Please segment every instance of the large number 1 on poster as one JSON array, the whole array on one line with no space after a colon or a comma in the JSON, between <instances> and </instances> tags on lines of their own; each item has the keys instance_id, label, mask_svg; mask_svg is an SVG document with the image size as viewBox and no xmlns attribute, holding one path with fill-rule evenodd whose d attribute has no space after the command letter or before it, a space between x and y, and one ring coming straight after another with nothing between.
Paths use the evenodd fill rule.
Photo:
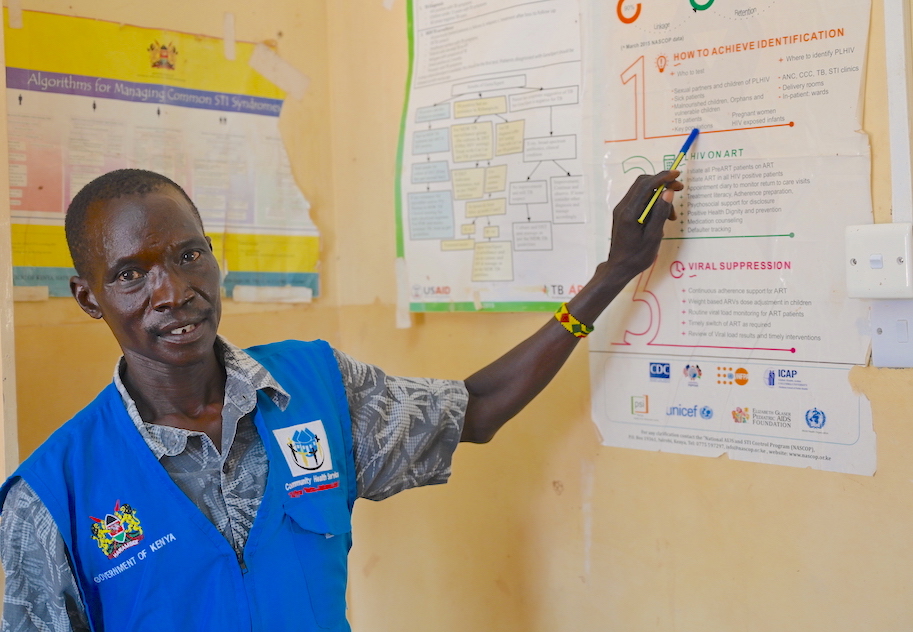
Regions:
<instances>
[{"instance_id":1,"label":"large number 1 on poster","mask_svg":"<svg viewBox=\"0 0 913 632\"><path fill-rule=\"evenodd\" d=\"M621 77L622 83L626 85L633 80L634 98L634 114L635 132L633 140L641 139L646 137L646 124L645 120L646 112L645 104L644 57L641 56L621 73Z\"/></svg>"}]
</instances>

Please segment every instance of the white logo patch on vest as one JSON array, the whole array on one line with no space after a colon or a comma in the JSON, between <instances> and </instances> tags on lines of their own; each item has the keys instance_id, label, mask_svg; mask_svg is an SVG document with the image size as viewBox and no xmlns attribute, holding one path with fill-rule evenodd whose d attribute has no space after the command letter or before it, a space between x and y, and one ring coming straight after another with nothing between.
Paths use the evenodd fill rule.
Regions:
<instances>
[{"instance_id":1,"label":"white logo patch on vest","mask_svg":"<svg viewBox=\"0 0 913 632\"><path fill-rule=\"evenodd\" d=\"M321 419L310 422L279 429L273 431L292 474L296 477L334 470L327 434Z\"/></svg>"}]
</instances>

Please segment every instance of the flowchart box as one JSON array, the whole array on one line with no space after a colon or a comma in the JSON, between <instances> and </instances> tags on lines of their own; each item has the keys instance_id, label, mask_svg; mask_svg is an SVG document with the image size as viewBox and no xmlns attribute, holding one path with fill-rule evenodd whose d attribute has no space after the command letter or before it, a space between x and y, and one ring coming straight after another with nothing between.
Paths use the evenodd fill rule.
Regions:
<instances>
[{"instance_id":1,"label":"flowchart box","mask_svg":"<svg viewBox=\"0 0 913 632\"><path fill-rule=\"evenodd\" d=\"M452 97L472 93L479 93L494 90L501 90L509 88L523 88L526 84L526 75L514 75L512 76L500 77L453 84L451 90Z\"/></svg>"},{"instance_id":2,"label":"flowchart box","mask_svg":"<svg viewBox=\"0 0 913 632\"><path fill-rule=\"evenodd\" d=\"M538 137L526 139L524 145L524 162L537 162L549 160L559 160L576 159L576 135L563 135L559 136Z\"/></svg>"},{"instance_id":3,"label":"flowchart box","mask_svg":"<svg viewBox=\"0 0 913 632\"><path fill-rule=\"evenodd\" d=\"M523 151L523 146L525 122L523 119L516 121L496 124L496 155L500 156L504 155L520 153Z\"/></svg>"},{"instance_id":4,"label":"flowchart box","mask_svg":"<svg viewBox=\"0 0 913 632\"><path fill-rule=\"evenodd\" d=\"M518 222L513 224L513 239L515 251L543 251L552 250L552 227L551 222Z\"/></svg>"},{"instance_id":5,"label":"flowchart box","mask_svg":"<svg viewBox=\"0 0 913 632\"><path fill-rule=\"evenodd\" d=\"M461 234L465 236L471 235L475 235L476 231L476 227L475 223L461 224Z\"/></svg>"},{"instance_id":6,"label":"flowchart box","mask_svg":"<svg viewBox=\"0 0 913 632\"><path fill-rule=\"evenodd\" d=\"M583 176L553 176L551 180L553 219L555 223L561 224L586 223L585 185Z\"/></svg>"},{"instance_id":7,"label":"flowchart box","mask_svg":"<svg viewBox=\"0 0 913 632\"><path fill-rule=\"evenodd\" d=\"M475 245L472 268L472 281L476 282L495 281L513 281L513 275L511 241L489 241L487 242L480 242Z\"/></svg>"},{"instance_id":8,"label":"flowchart box","mask_svg":"<svg viewBox=\"0 0 913 632\"><path fill-rule=\"evenodd\" d=\"M453 157L455 163L489 160L493 157L493 147L494 143L492 126L489 122L456 125L452 126L453 150Z\"/></svg>"},{"instance_id":9,"label":"flowchart box","mask_svg":"<svg viewBox=\"0 0 913 632\"><path fill-rule=\"evenodd\" d=\"M441 240L441 251L455 251L472 250L475 246L475 241L472 239L457 239L452 240Z\"/></svg>"},{"instance_id":10,"label":"flowchart box","mask_svg":"<svg viewBox=\"0 0 913 632\"><path fill-rule=\"evenodd\" d=\"M450 137L447 128L442 129L418 130L413 133L413 138L412 155L418 155L442 152L446 152L450 150Z\"/></svg>"},{"instance_id":11,"label":"flowchart box","mask_svg":"<svg viewBox=\"0 0 913 632\"><path fill-rule=\"evenodd\" d=\"M492 238L496 238L500 236L500 230L498 226L485 226L483 229L483 237L491 239Z\"/></svg>"},{"instance_id":12,"label":"flowchart box","mask_svg":"<svg viewBox=\"0 0 913 632\"><path fill-rule=\"evenodd\" d=\"M471 168L469 169L455 169L452 173L454 192L454 199L461 200L476 198L480 198L484 195L485 175L486 168Z\"/></svg>"},{"instance_id":13,"label":"flowchart box","mask_svg":"<svg viewBox=\"0 0 913 632\"><path fill-rule=\"evenodd\" d=\"M411 173L411 182L416 184L423 183L445 182L450 180L449 165L447 161L434 161L432 162L417 162L412 164Z\"/></svg>"},{"instance_id":14,"label":"flowchart box","mask_svg":"<svg viewBox=\"0 0 913 632\"><path fill-rule=\"evenodd\" d=\"M498 165L486 168L485 193L490 193L503 191L506 189L508 168L507 165Z\"/></svg>"},{"instance_id":15,"label":"flowchart box","mask_svg":"<svg viewBox=\"0 0 913 632\"><path fill-rule=\"evenodd\" d=\"M577 85L557 88L547 89L529 93L510 95L510 111L513 112L531 109L547 107L579 104L579 89Z\"/></svg>"},{"instance_id":16,"label":"flowchart box","mask_svg":"<svg viewBox=\"0 0 913 632\"><path fill-rule=\"evenodd\" d=\"M546 180L538 180L536 181L522 181L510 183L509 198L510 204L540 204L548 202L548 184Z\"/></svg>"},{"instance_id":17,"label":"flowchart box","mask_svg":"<svg viewBox=\"0 0 913 632\"><path fill-rule=\"evenodd\" d=\"M454 103L454 118L463 118L506 113L508 111L507 106L507 98L504 96L493 97L461 101Z\"/></svg>"},{"instance_id":18,"label":"flowchart box","mask_svg":"<svg viewBox=\"0 0 913 632\"><path fill-rule=\"evenodd\" d=\"M478 201L467 202L465 206L465 213L467 218L472 218L506 214L506 200L503 198L494 198Z\"/></svg>"},{"instance_id":19,"label":"flowchart box","mask_svg":"<svg viewBox=\"0 0 913 632\"><path fill-rule=\"evenodd\" d=\"M450 191L436 191L432 192L417 192L408 194L408 214L410 238L414 240L437 239L450 239L454 237L454 224L452 198Z\"/></svg>"},{"instance_id":20,"label":"flowchart box","mask_svg":"<svg viewBox=\"0 0 913 632\"><path fill-rule=\"evenodd\" d=\"M449 119L450 117L450 103L443 103L441 104L416 108L415 119L415 123L421 123Z\"/></svg>"}]
</instances>

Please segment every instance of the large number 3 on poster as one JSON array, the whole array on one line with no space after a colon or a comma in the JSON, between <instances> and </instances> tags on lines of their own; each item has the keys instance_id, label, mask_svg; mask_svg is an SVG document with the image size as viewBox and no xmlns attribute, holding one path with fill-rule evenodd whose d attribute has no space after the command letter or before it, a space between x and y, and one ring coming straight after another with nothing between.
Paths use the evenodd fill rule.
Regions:
<instances>
[{"instance_id":1,"label":"large number 3 on poster","mask_svg":"<svg viewBox=\"0 0 913 632\"><path fill-rule=\"evenodd\" d=\"M643 323L637 330L627 329L624 333L623 340L613 344L631 345L636 339L649 344L655 340L659 333L661 318L660 302L654 294L646 289L656 265L655 261L652 266L638 276L635 289L631 299L636 307L646 307L646 315L640 313L630 320L634 323ZM645 174L652 175L656 171L651 161L643 156L633 156L623 161L622 168L625 173L640 171Z\"/></svg>"}]
</instances>

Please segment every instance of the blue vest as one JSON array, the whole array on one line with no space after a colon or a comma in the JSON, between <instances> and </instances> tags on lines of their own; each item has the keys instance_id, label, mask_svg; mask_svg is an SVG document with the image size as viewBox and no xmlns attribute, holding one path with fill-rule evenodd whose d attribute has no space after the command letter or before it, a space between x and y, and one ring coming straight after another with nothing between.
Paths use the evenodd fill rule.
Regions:
<instances>
[{"instance_id":1,"label":"blue vest","mask_svg":"<svg viewBox=\"0 0 913 632\"><path fill-rule=\"evenodd\" d=\"M50 437L0 489L1 505L12 482L20 477L27 481L50 511L66 545L93 630L164 631L349 631L345 610L347 556L351 543L351 513L356 491L350 420L345 390L332 350L325 342L286 342L247 349L292 396L286 411L280 411L268 396L259 391L255 422L270 461L266 489L240 563L231 545L179 488L151 452L127 414L115 385L109 385L94 401Z\"/></svg>"}]
</instances>

